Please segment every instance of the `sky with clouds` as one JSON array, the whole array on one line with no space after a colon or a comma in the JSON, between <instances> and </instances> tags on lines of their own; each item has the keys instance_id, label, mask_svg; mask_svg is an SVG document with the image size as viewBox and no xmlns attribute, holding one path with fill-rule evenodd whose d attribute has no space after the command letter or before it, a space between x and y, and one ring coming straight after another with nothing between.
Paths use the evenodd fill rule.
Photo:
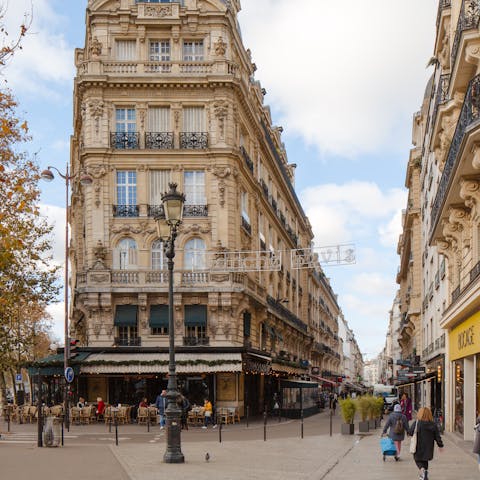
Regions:
<instances>
[{"instance_id":1,"label":"sky with clouds","mask_svg":"<svg viewBox=\"0 0 480 480\"><path fill-rule=\"evenodd\" d=\"M401 227L401 210L406 206L405 173L411 141L412 117L421 105L426 83L431 72L425 66L432 55L438 0L345 0L341 2L330 0L243 0L239 18L244 42L258 68L254 76L268 92L264 102L271 107L274 124L284 126L283 138L290 163L297 164L295 186L312 225L317 246L351 242L356 244L357 263L351 266L325 267L345 316L354 331L362 352L370 359L383 348L389 313L396 289L395 279L398 263L396 247ZM7 22L11 36L33 2L33 22L22 50L7 67L6 76L20 103L20 108L28 119L33 139L29 149L36 153L42 167L53 165L64 170L69 154L69 138L72 132L73 51L84 44L86 0L15 0L9 2ZM43 189L42 211L56 223L55 259L63 263L64 183L56 180ZM50 308L55 321L54 331L60 340L63 335L63 306L60 302Z\"/></svg>"}]
</instances>

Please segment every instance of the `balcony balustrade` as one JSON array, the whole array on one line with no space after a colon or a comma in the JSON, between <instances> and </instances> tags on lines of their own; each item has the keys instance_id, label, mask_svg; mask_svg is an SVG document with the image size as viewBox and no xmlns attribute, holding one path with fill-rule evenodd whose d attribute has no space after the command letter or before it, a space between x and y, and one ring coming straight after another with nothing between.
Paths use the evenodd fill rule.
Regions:
<instances>
[{"instance_id":1,"label":"balcony balustrade","mask_svg":"<svg viewBox=\"0 0 480 480\"><path fill-rule=\"evenodd\" d=\"M164 219L165 217L164 205L148 205L147 209L147 213L149 217L158 218Z\"/></svg>"},{"instance_id":2,"label":"balcony balustrade","mask_svg":"<svg viewBox=\"0 0 480 480\"><path fill-rule=\"evenodd\" d=\"M129 338L115 337L114 342L116 347L117 346L141 346L141 337L131 337Z\"/></svg>"},{"instance_id":3,"label":"balcony balustrade","mask_svg":"<svg viewBox=\"0 0 480 480\"><path fill-rule=\"evenodd\" d=\"M470 82L450 147L440 181L435 199L432 205L430 234L431 236L439 220L442 208L452 180L455 169L458 163L458 155L465 135L469 127L480 118L480 75L476 75Z\"/></svg>"},{"instance_id":4,"label":"balcony balustrade","mask_svg":"<svg viewBox=\"0 0 480 480\"><path fill-rule=\"evenodd\" d=\"M248 154L243 146L240 146L240 151L243 157L248 169L253 173L254 171L254 164L252 160L250 158Z\"/></svg>"},{"instance_id":5,"label":"balcony balustrade","mask_svg":"<svg viewBox=\"0 0 480 480\"><path fill-rule=\"evenodd\" d=\"M116 217L138 217L139 215L139 206L137 205L113 205L113 216Z\"/></svg>"},{"instance_id":6,"label":"balcony balustrade","mask_svg":"<svg viewBox=\"0 0 480 480\"><path fill-rule=\"evenodd\" d=\"M278 313L291 322L297 327L305 332L308 330L307 325L289 310L285 307L283 305L280 301L276 300L268 294L267 296L267 303Z\"/></svg>"},{"instance_id":7,"label":"balcony balustrade","mask_svg":"<svg viewBox=\"0 0 480 480\"><path fill-rule=\"evenodd\" d=\"M434 111L432 117L432 125L434 126L435 124L439 106L445 104L448 100L448 91L450 79L450 74L444 74L440 76L438 84L437 89L435 100Z\"/></svg>"},{"instance_id":8,"label":"balcony balustrade","mask_svg":"<svg viewBox=\"0 0 480 480\"><path fill-rule=\"evenodd\" d=\"M208 215L208 206L206 205L184 205L184 214L183 212L184 217L207 217Z\"/></svg>"},{"instance_id":9,"label":"balcony balustrade","mask_svg":"<svg viewBox=\"0 0 480 480\"><path fill-rule=\"evenodd\" d=\"M180 149L204 149L208 148L208 133L204 132L180 132Z\"/></svg>"},{"instance_id":10,"label":"balcony balustrade","mask_svg":"<svg viewBox=\"0 0 480 480\"><path fill-rule=\"evenodd\" d=\"M243 229L251 236L252 228L249 222L242 216L241 219L241 224Z\"/></svg>"},{"instance_id":11,"label":"balcony balustrade","mask_svg":"<svg viewBox=\"0 0 480 480\"><path fill-rule=\"evenodd\" d=\"M480 15L480 0L462 0L460 12L458 20L454 39L451 52L451 61L452 69L455 64L462 35L467 30L477 29L479 25Z\"/></svg>"},{"instance_id":12,"label":"balcony balustrade","mask_svg":"<svg viewBox=\"0 0 480 480\"><path fill-rule=\"evenodd\" d=\"M145 149L174 149L173 132L145 132Z\"/></svg>"},{"instance_id":13,"label":"balcony balustrade","mask_svg":"<svg viewBox=\"0 0 480 480\"><path fill-rule=\"evenodd\" d=\"M209 345L209 337L183 337L183 345L186 346L202 346Z\"/></svg>"},{"instance_id":14,"label":"balcony balustrade","mask_svg":"<svg viewBox=\"0 0 480 480\"><path fill-rule=\"evenodd\" d=\"M139 133L135 132L111 132L110 137L110 144L111 148L118 149L139 149Z\"/></svg>"}]
</instances>

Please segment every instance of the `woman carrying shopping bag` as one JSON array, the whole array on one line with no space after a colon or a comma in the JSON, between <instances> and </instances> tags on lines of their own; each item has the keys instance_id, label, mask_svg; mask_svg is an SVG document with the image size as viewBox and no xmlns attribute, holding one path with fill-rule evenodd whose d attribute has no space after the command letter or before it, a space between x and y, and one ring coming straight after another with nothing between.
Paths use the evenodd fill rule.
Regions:
<instances>
[{"instance_id":1,"label":"woman carrying shopping bag","mask_svg":"<svg viewBox=\"0 0 480 480\"><path fill-rule=\"evenodd\" d=\"M405 432L407 432L409 427L408 422L406 416L402 412L401 406L397 403L394 407L394 411L390 414L384 427L382 434L382 436L386 434L387 430L389 429L388 435L392 440L395 444L396 450L395 460L398 461L400 456L401 450L401 444L405 437Z\"/></svg>"},{"instance_id":2,"label":"woman carrying shopping bag","mask_svg":"<svg viewBox=\"0 0 480 480\"><path fill-rule=\"evenodd\" d=\"M434 445L435 441L440 449L442 449L444 445L439 432L438 427L433 421L433 416L431 410L426 407L418 409L416 422L415 420L410 427L409 433L412 437L412 442L416 443L415 449L411 448L410 450L413 454L414 460L420 472L420 480L428 480L428 462L433 459Z\"/></svg>"}]
</instances>

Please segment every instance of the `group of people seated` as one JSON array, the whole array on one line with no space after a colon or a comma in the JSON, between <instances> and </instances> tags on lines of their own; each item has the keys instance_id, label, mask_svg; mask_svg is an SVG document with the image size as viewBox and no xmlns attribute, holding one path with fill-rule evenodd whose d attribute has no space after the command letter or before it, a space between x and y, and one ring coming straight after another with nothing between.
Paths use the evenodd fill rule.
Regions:
<instances>
[{"instance_id":1,"label":"group of people seated","mask_svg":"<svg viewBox=\"0 0 480 480\"><path fill-rule=\"evenodd\" d=\"M96 413L97 419L102 419L105 411L106 405L103 400L102 397L97 397L96 409ZM76 407L80 409L82 409L87 406L87 402L86 402L84 397L79 397Z\"/></svg>"}]
</instances>

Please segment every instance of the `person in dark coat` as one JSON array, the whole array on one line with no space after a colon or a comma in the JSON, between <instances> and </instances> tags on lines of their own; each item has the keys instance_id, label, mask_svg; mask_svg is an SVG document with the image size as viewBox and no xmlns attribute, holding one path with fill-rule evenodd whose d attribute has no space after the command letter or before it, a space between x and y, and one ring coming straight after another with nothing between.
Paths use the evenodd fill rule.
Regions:
<instances>
[{"instance_id":1,"label":"person in dark coat","mask_svg":"<svg viewBox=\"0 0 480 480\"><path fill-rule=\"evenodd\" d=\"M401 406L398 404L394 406L394 410L389 416L385 424L382 434L382 436L386 434L387 430L389 429L388 435L394 443L397 451L397 455L395 455L395 460L398 461L400 456L401 450L401 444L405 437L405 432L408 432L409 426L406 416L402 412Z\"/></svg>"},{"instance_id":2,"label":"person in dark coat","mask_svg":"<svg viewBox=\"0 0 480 480\"><path fill-rule=\"evenodd\" d=\"M434 445L435 441L440 449L442 449L444 445L437 425L433 421L433 416L431 411L428 407L419 408L416 421L410 426L409 435L413 435L417 424L417 438L416 451L413 455L416 464L420 471L420 480L428 480L428 462L433 459Z\"/></svg>"},{"instance_id":3,"label":"person in dark coat","mask_svg":"<svg viewBox=\"0 0 480 480\"><path fill-rule=\"evenodd\" d=\"M412 400L409 398L408 393L404 392L402 396L402 398L400 404L402 408L402 413L406 416L408 421L412 421L412 411L413 409L412 404Z\"/></svg>"},{"instance_id":4,"label":"person in dark coat","mask_svg":"<svg viewBox=\"0 0 480 480\"><path fill-rule=\"evenodd\" d=\"M480 414L477 418L475 428L474 426L475 433L473 449L473 453L477 454L479 471L480 469Z\"/></svg>"},{"instance_id":5,"label":"person in dark coat","mask_svg":"<svg viewBox=\"0 0 480 480\"><path fill-rule=\"evenodd\" d=\"M165 412L167 405L167 392L166 390L162 390L161 394L158 395L156 399L155 406L157 407L158 413L160 420L160 429L164 429L166 422Z\"/></svg>"}]
</instances>

